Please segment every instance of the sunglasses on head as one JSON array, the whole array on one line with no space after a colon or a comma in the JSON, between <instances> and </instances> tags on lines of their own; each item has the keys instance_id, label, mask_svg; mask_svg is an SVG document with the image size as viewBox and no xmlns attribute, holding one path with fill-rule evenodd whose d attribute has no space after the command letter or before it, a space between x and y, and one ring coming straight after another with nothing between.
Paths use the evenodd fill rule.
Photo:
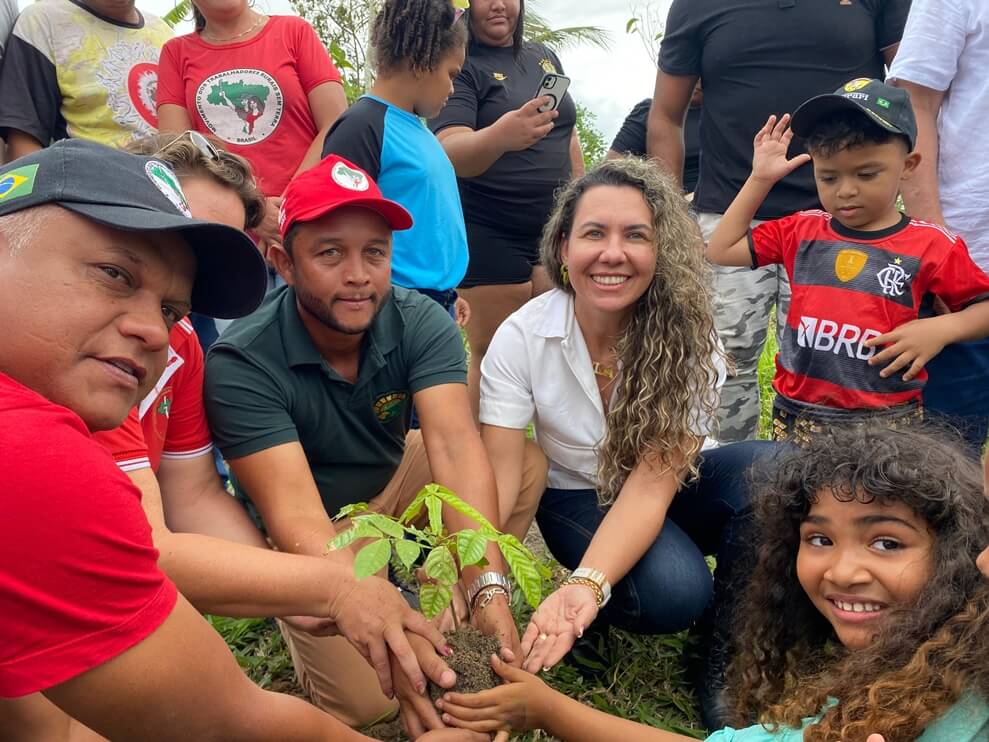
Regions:
<instances>
[{"instance_id":1,"label":"sunglasses on head","mask_svg":"<svg viewBox=\"0 0 989 742\"><path fill-rule=\"evenodd\" d=\"M175 143L186 138L193 144L206 159L213 161L220 161L220 152L206 137L195 131L187 130L173 139L154 154L157 155L166 150Z\"/></svg>"}]
</instances>

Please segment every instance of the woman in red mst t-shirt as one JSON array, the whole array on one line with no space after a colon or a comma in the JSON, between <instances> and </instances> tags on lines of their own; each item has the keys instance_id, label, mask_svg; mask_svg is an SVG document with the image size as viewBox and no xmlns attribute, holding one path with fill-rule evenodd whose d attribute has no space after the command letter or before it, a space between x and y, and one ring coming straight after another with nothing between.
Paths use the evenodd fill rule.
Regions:
<instances>
[{"instance_id":1,"label":"woman in red mst t-shirt","mask_svg":"<svg viewBox=\"0 0 989 742\"><path fill-rule=\"evenodd\" d=\"M282 192L293 175L319 161L323 137L347 105L339 74L315 32L305 20L292 16L267 16L252 9L245 0L195 0L196 31L166 42L160 57L157 99L160 131L177 133L191 129L224 141L228 149L248 159L269 202L264 221L257 231L263 253L270 241L277 241L277 214Z\"/></svg>"}]
</instances>

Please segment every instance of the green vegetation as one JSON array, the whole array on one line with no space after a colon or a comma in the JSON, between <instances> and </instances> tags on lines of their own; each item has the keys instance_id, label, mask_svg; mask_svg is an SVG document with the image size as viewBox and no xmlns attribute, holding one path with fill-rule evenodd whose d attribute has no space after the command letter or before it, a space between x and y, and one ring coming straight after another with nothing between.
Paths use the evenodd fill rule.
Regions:
<instances>
[{"instance_id":1,"label":"green vegetation","mask_svg":"<svg viewBox=\"0 0 989 742\"><path fill-rule=\"evenodd\" d=\"M336 518L351 517L352 526L339 534L326 546L330 550L347 548L358 539L368 542L357 552L353 568L358 580L377 574L387 566L394 555L406 571L411 571L425 555L422 565L426 578L419 590L420 609L427 618L434 619L452 603L454 586L460 581L462 568L476 565L484 567L486 550L492 541L496 544L511 572L519 589L533 609L541 603L543 580L552 575L515 536L501 533L479 512L448 489L435 483L422 488L401 516L395 517L368 511L368 503L359 503L343 507ZM479 529L463 529L451 535L443 528L442 511L444 504L478 523ZM429 520L421 530L414 525L425 508Z\"/></svg>"},{"instance_id":2,"label":"green vegetation","mask_svg":"<svg viewBox=\"0 0 989 742\"><path fill-rule=\"evenodd\" d=\"M692 691L686 681L682 660L684 647L689 640L688 632L665 636L639 636L614 629L611 633L608 655L621 659L594 681L589 681L568 663L560 664L545 676L548 683L561 692L608 713L701 739L705 736L705 730L701 727ZM297 684L285 644L271 620L211 618L211 623L224 637L246 673L262 687L303 695ZM760 419L760 437L768 437L771 419L773 360L776 350L775 334L771 332L758 367L763 410ZM521 600L515 600L514 607L518 624L524 627L532 610ZM515 738L527 742L551 742L552 738L540 731ZM554 564L553 584L559 584L567 572ZM775 327L775 320L771 318L769 327Z\"/></svg>"}]
</instances>

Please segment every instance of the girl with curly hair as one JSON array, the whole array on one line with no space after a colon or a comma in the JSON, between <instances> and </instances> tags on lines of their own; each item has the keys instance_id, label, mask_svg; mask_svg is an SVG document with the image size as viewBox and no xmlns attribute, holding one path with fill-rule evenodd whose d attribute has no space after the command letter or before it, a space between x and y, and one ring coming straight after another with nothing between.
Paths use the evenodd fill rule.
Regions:
<instances>
[{"instance_id":1,"label":"girl with curly hair","mask_svg":"<svg viewBox=\"0 0 989 742\"><path fill-rule=\"evenodd\" d=\"M526 669L550 668L566 655L593 621L597 634L611 625L640 633L670 633L690 627L710 608L714 612L740 548L736 529L749 499L743 473L766 442L752 442L700 453L705 437L715 435L712 425L727 367L712 324L708 275L697 231L679 187L657 168L634 157L605 162L561 191L542 238L542 263L556 288L529 302L500 325L482 365L481 432L496 474L501 511L509 514L540 450L549 462L548 483L536 518L552 554L574 574L537 609L523 637ZM714 580L704 558L716 553L719 567ZM538 445L526 442L525 430L532 422Z\"/></svg>"},{"instance_id":2,"label":"girl with curly hair","mask_svg":"<svg viewBox=\"0 0 989 742\"><path fill-rule=\"evenodd\" d=\"M709 742L899 742L983 742L989 738L989 585L975 563L989 536L989 502L984 495L980 473L958 443L913 430L849 427L826 432L781 460L754 503L759 558L739 611L738 652L729 669L729 688L734 700L735 723L748 729L724 729L709 737ZM447 722L477 730L512 726L543 727L568 742L619 738L633 742L672 742L686 738L601 714L552 691L538 680L498 662L495 669L513 683L477 696L448 696L441 702Z\"/></svg>"}]
</instances>

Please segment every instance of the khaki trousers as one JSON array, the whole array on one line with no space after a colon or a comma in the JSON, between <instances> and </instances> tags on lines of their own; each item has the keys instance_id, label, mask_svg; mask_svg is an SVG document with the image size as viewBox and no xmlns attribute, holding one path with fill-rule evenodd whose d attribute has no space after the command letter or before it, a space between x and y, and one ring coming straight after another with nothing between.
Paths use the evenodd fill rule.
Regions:
<instances>
[{"instance_id":1,"label":"khaki trousers","mask_svg":"<svg viewBox=\"0 0 989 742\"><path fill-rule=\"evenodd\" d=\"M340 636L319 637L294 629L279 621L279 626L288 646L299 682L315 705L351 726L359 727L392 717L398 710L398 701L384 697L373 669L345 638ZM407 435L405 453L397 471L383 491L369 503L375 511L397 516L405 509L422 487L433 481L420 430L412 430ZM528 530L545 487L547 467L544 455L533 442L527 440L521 493L515 507L501 529L522 539Z\"/></svg>"}]
</instances>

